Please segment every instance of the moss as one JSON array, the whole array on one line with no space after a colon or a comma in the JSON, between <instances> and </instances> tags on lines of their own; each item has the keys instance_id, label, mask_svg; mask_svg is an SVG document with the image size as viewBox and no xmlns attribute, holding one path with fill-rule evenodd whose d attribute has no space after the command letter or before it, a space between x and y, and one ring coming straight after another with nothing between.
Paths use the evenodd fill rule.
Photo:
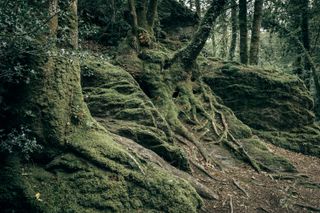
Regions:
<instances>
[{"instance_id":1,"label":"moss","mask_svg":"<svg viewBox=\"0 0 320 213\"><path fill-rule=\"evenodd\" d=\"M204 69L210 69L215 71L206 74L204 80L216 94L220 96L225 104L231 108L239 119L254 129L254 133L258 135L267 141L283 148L310 155L319 156L319 145L318 141L319 129L318 124L314 124L313 101L308 91L301 80L294 76L273 70L264 70L253 67L246 67L236 66L236 72L234 66L229 64L224 65L219 62L204 64Z\"/></svg>"},{"instance_id":2,"label":"moss","mask_svg":"<svg viewBox=\"0 0 320 213\"><path fill-rule=\"evenodd\" d=\"M314 123L316 124L306 126L302 128L296 128L289 131L255 131L255 134L259 135L260 137L273 144L280 147L297 152L309 155L320 157L320 128L318 123Z\"/></svg>"},{"instance_id":3,"label":"moss","mask_svg":"<svg viewBox=\"0 0 320 213\"><path fill-rule=\"evenodd\" d=\"M209 68L214 70L204 76L204 80L218 96L222 98L224 103L233 110L237 117L246 124L256 129L267 130L287 130L296 127L301 127L305 125L310 124L314 121L313 102L311 97L301 80L291 75L277 71L269 70L263 70L252 67L246 68L240 66L222 65L218 63L214 63L205 69Z\"/></svg>"},{"instance_id":4,"label":"moss","mask_svg":"<svg viewBox=\"0 0 320 213\"><path fill-rule=\"evenodd\" d=\"M86 71L90 70L91 76L83 75L83 83L85 96L85 100L88 104L91 113L105 126L113 132L134 140L138 143L154 151L166 160L176 166L185 170L189 169L188 161L184 153L173 142L171 130L167 122L162 115L147 96L143 92L135 80L126 72L122 69L111 65L105 62L98 62L93 59L87 59L82 62L82 70ZM155 93L151 89L150 93Z\"/></svg>"},{"instance_id":5,"label":"moss","mask_svg":"<svg viewBox=\"0 0 320 213\"><path fill-rule=\"evenodd\" d=\"M271 172L297 172L294 166L286 159L284 157L278 156L274 154L257 138L251 138L253 139L249 139L243 140L243 146L250 156L254 157L253 158L259 165L261 169Z\"/></svg>"},{"instance_id":6,"label":"moss","mask_svg":"<svg viewBox=\"0 0 320 213\"><path fill-rule=\"evenodd\" d=\"M46 171L43 167L27 165L26 171L33 176L24 178L24 180L31 194L41 193L40 201L38 201L38 205L46 212L61 212L64 208L71 212L107 212L130 211L153 211L166 210L169 212L182 211L180 210L195 212L201 203L200 199L194 190L185 182L174 178L153 166L149 164L141 163L138 158L135 162L132 156L126 152L109 137L103 132L81 129L69 136L68 143L71 152L58 156L46 166Z\"/></svg>"}]
</instances>

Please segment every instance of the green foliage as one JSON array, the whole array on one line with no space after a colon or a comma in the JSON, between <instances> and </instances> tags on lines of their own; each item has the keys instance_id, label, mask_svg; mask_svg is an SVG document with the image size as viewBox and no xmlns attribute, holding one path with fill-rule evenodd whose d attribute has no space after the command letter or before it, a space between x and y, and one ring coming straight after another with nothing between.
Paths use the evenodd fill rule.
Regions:
<instances>
[{"instance_id":1,"label":"green foliage","mask_svg":"<svg viewBox=\"0 0 320 213\"><path fill-rule=\"evenodd\" d=\"M44 27L47 20L47 15L43 9L48 4L46 0L33 2L35 1L16 0L18 1L1 1L0 6L0 62L1 60L0 69L0 81L4 82L19 83L23 82L25 83L29 83L31 78L35 77L36 71L32 68L35 62L31 58L38 55L42 55L49 43L43 46L38 43L39 35L48 30Z\"/></svg>"},{"instance_id":2,"label":"green foliage","mask_svg":"<svg viewBox=\"0 0 320 213\"><path fill-rule=\"evenodd\" d=\"M35 138L31 136L31 130L25 127L21 126L18 130L14 129L10 132L7 134L4 133L4 130L0 130L0 153L5 154L17 154L28 160L30 157L32 153L40 151L42 148L42 146L38 144Z\"/></svg>"}]
</instances>

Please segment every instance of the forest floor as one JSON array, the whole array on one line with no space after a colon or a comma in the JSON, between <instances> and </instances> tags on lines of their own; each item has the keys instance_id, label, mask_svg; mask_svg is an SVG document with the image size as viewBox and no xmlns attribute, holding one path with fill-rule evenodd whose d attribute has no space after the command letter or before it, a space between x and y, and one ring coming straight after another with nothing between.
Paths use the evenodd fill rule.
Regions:
<instances>
[{"instance_id":1,"label":"forest floor","mask_svg":"<svg viewBox=\"0 0 320 213\"><path fill-rule=\"evenodd\" d=\"M268 144L268 148L273 152L288 159L297 169L299 173L295 174L271 174L263 172L259 174L246 164L242 162L235 160L226 153L220 153L224 170L220 171L213 168L205 167L211 173L215 180L210 179L200 171L194 168L193 175L202 183L210 188L220 196L219 201L211 201L205 200L205 204L201 211L204 212L263 212L320 212L320 158L312 157L296 153ZM216 152L214 156L218 156Z\"/></svg>"},{"instance_id":2,"label":"forest floor","mask_svg":"<svg viewBox=\"0 0 320 213\"><path fill-rule=\"evenodd\" d=\"M205 146L210 154L221 166L222 170L214 166L203 161L196 148L191 142L185 139L180 145L186 152L189 156L189 159L192 159L204 168L203 172L199 167L192 163L192 175L201 183L206 186L213 192L219 195L219 200L208 200L204 199L204 205L199 212L217 212L222 213L226 212L230 213L254 212L263 213L320 212L320 158L308 156L283 149L267 143L265 143L269 150L275 154L285 158L297 168L298 173L270 173L264 172L258 173L248 164L235 158L229 151L220 145ZM107 48L97 44L88 42L83 45L85 49L89 49L91 54L99 56L102 53L108 53L116 50Z\"/></svg>"}]
</instances>

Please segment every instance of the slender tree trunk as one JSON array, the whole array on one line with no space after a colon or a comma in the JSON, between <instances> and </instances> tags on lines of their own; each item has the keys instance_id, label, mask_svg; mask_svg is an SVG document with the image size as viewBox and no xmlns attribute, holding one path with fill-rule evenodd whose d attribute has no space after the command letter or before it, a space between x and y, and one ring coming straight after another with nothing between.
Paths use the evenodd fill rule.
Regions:
<instances>
[{"instance_id":1,"label":"slender tree trunk","mask_svg":"<svg viewBox=\"0 0 320 213\"><path fill-rule=\"evenodd\" d=\"M130 13L130 19L132 31L133 34L137 36L138 26L138 20L136 10L135 4L135 0L128 0L128 4Z\"/></svg>"},{"instance_id":2,"label":"slender tree trunk","mask_svg":"<svg viewBox=\"0 0 320 213\"><path fill-rule=\"evenodd\" d=\"M215 21L220 14L221 14L226 3L226 0L213 0L209 8L203 18L201 22L197 31L193 37L192 41L184 48L179 51L174 57L165 64L164 68L168 68L169 67L177 60L181 60L184 66L188 67L192 65L193 64L203 48L209 36L210 36L211 30Z\"/></svg>"},{"instance_id":3,"label":"slender tree trunk","mask_svg":"<svg viewBox=\"0 0 320 213\"><path fill-rule=\"evenodd\" d=\"M250 48L250 64L257 65L259 61L259 55L260 35L260 31L262 19L263 7L263 0L255 0L254 9L254 13L252 25L251 45Z\"/></svg>"},{"instance_id":4,"label":"slender tree trunk","mask_svg":"<svg viewBox=\"0 0 320 213\"><path fill-rule=\"evenodd\" d=\"M231 13L231 40L229 52L229 60L233 61L234 59L237 42L238 32L237 33L238 27L237 9L236 4L236 0L231 0L231 6L232 4Z\"/></svg>"},{"instance_id":5,"label":"slender tree trunk","mask_svg":"<svg viewBox=\"0 0 320 213\"><path fill-rule=\"evenodd\" d=\"M301 2L301 8L300 6L301 12L301 40L305 49L310 53L311 49L310 40L309 19L309 0L305 0ZM310 63L306 57L304 61L305 78L305 82L308 88L310 88L310 73L311 67Z\"/></svg>"},{"instance_id":6,"label":"slender tree trunk","mask_svg":"<svg viewBox=\"0 0 320 213\"><path fill-rule=\"evenodd\" d=\"M247 64L248 62L248 38L247 19L247 4L246 0L239 0L239 20L240 38L240 62L243 64Z\"/></svg>"},{"instance_id":7,"label":"slender tree trunk","mask_svg":"<svg viewBox=\"0 0 320 213\"><path fill-rule=\"evenodd\" d=\"M214 30L215 26L213 26L212 29L211 37L212 45L212 53L213 57L216 57L217 53L217 48L216 44L215 31L214 33L215 29Z\"/></svg>"},{"instance_id":8,"label":"slender tree trunk","mask_svg":"<svg viewBox=\"0 0 320 213\"><path fill-rule=\"evenodd\" d=\"M224 59L227 57L228 49L228 33L227 16L227 12L226 10L221 14L220 18L221 28L221 37L222 35L221 42L222 46L220 50L220 56L223 60Z\"/></svg>"},{"instance_id":9,"label":"slender tree trunk","mask_svg":"<svg viewBox=\"0 0 320 213\"><path fill-rule=\"evenodd\" d=\"M156 17L157 12L158 0L150 0L149 3L147 15L148 27L149 29L150 27L150 31L152 31L154 26L154 24Z\"/></svg>"},{"instance_id":10,"label":"slender tree trunk","mask_svg":"<svg viewBox=\"0 0 320 213\"><path fill-rule=\"evenodd\" d=\"M189 7L191 11L193 8L193 0L189 0Z\"/></svg>"},{"instance_id":11,"label":"slender tree trunk","mask_svg":"<svg viewBox=\"0 0 320 213\"><path fill-rule=\"evenodd\" d=\"M195 0L196 12L196 14L199 16L197 17L201 17L201 4L200 0Z\"/></svg>"},{"instance_id":12,"label":"slender tree trunk","mask_svg":"<svg viewBox=\"0 0 320 213\"><path fill-rule=\"evenodd\" d=\"M136 0L136 11L138 22L139 27L141 27L145 29L147 29L148 24L147 19L147 2L149 1L145 0Z\"/></svg>"}]
</instances>

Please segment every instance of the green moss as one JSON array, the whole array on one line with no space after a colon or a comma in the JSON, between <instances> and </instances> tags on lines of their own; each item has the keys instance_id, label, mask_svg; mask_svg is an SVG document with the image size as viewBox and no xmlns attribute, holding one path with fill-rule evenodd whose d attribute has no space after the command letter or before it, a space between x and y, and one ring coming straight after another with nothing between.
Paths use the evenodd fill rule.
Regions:
<instances>
[{"instance_id":1,"label":"green moss","mask_svg":"<svg viewBox=\"0 0 320 213\"><path fill-rule=\"evenodd\" d=\"M243 146L244 148L247 152L258 164L262 169L271 172L296 172L296 170L294 166L286 159L284 157L278 156L274 154L257 138L251 138L253 139L249 139L243 140Z\"/></svg>"},{"instance_id":2,"label":"green moss","mask_svg":"<svg viewBox=\"0 0 320 213\"><path fill-rule=\"evenodd\" d=\"M296 128L289 131L255 131L255 134L259 135L260 137L273 144L280 147L297 152L309 155L320 157L320 128L318 123L314 123L316 124L306 126L302 128Z\"/></svg>"},{"instance_id":3,"label":"green moss","mask_svg":"<svg viewBox=\"0 0 320 213\"><path fill-rule=\"evenodd\" d=\"M127 137L148 148L154 151L166 160L176 166L185 170L189 170L189 166L188 161L185 155L173 142L171 129L167 122L145 93L141 89L135 80L126 72L122 69L111 65L105 62L98 62L93 59L87 59L82 62L82 70L86 71L90 70L91 75L83 75L83 82L85 98L91 113L98 118L101 123L114 133ZM149 90L149 94L153 94L160 88L155 88L155 91Z\"/></svg>"},{"instance_id":4,"label":"green moss","mask_svg":"<svg viewBox=\"0 0 320 213\"><path fill-rule=\"evenodd\" d=\"M204 68L214 70L204 76L204 80L218 96L222 98L224 103L233 110L237 117L246 124L255 129L268 130L287 130L296 127L301 127L305 125L310 124L314 121L313 104L312 98L301 80L291 75L277 71L269 70L263 70L253 67L246 68L239 66L238 67L226 65L222 65L218 63L213 63L208 67Z\"/></svg>"},{"instance_id":5,"label":"green moss","mask_svg":"<svg viewBox=\"0 0 320 213\"><path fill-rule=\"evenodd\" d=\"M127 152L123 148L113 141L106 131L96 126L96 129L80 128L75 128L73 132L68 136L67 143L67 150L62 154L57 156L44 166L40 164L20 164L15 160L12 165L6 165L17 170L7 170L3 169L0 178L7 177L11 174L15 178L10 178L10 181L19 180L13 183L9 186L1 184L0 190L2 191L0 198L1 203L9 200L11 204L17 201L15 199L25 195L23 199L27 204L22 204L40 212L121 212L125 211L136 212L140 211L147 212L163 211L168 212L195 212L203 203L193 188L186 182L170 175L154 165L140 160ZM11 206L7 209L18 210L17 206ZM21 168L23 168L23 174L21 175Z\"/></svg>"}]
</instances>

